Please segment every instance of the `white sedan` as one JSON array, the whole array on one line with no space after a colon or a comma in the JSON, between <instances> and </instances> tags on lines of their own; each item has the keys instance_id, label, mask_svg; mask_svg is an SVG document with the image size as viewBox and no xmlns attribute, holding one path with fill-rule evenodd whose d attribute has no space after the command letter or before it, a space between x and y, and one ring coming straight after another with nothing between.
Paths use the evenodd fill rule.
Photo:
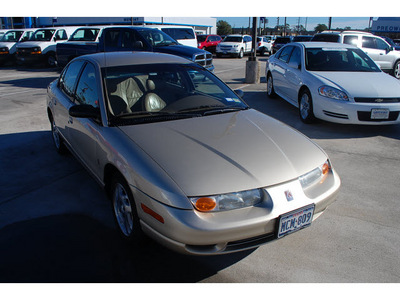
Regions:
<instances>
[{"instance_id":1,"label":"white sedan","mask_svg":"<svg viewBox=\"0 0 400 300\"><path fill-rule=\"evenodd\" d=\"M399 114L400 110L400 81L386 74L361 50L354 46L345 44L309 42L291 43L282 48L274 55L269 58L266 66L267 92L270 97L278 95L290 103L299 108L299 114L302 121L306 123L312 123L316 118L332 122L348 124L400 124Z\"/></svg>"}]
</instances>

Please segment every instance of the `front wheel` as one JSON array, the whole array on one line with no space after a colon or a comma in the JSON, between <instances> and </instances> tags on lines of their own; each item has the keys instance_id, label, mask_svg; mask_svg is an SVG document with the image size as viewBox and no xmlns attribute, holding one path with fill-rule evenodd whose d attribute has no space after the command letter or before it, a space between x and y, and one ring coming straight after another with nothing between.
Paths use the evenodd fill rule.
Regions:
<instances>
[{"instance_id":1,"label":"front wheel","mask_svg":"<svg viewBox=\"0 0 400 300\"><path fill-rule=\"evenodd\" d=\"M123 237L130 241L135 241L139 242L143 237L143 233L140 226L140 222L137 213L135 204L132 193L128 185L122 176L119 175L114 177L111 187L111 197L114 215L118 228L120 232Z\"/></svg>"},{"instance_id":2,"label":"front wheel","mask_svg":"<svg viewBox=\"0 0 400 300\"><path fill-rule=\"evenodd\" d=\"M244 54L244 52L243 48L242 48L239 53L238 56L238 58L241 58L239 59L243 58Z\"/></svg>"},{"instance_id":3,"label":"front wheel","mask_svg":"<svg viewBox=\"0 0 400 300\"><path fill-rule=\"evenodd\" d=\"M312 98L310 92L307 90L303 90L300 95L299 100L299 113L301 121L307 124L313 123L315 119L315 117L313 113L313 107Z\"/></svg>"},{"instance_id":4,"label":"front wheel","mask_svg":"<svg viewBox=\"0 0 400 300\"><path fill-rule=\"evenodd\" d=\"M393 76L398 79L400 79L400 60L397 60L394 65L393 70Z\"/></svg>"}]
</instances>

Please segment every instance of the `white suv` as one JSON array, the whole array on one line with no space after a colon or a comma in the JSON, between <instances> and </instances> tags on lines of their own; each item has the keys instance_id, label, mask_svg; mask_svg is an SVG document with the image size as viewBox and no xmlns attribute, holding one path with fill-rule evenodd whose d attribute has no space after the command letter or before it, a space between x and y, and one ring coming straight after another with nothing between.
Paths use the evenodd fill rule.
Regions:
<instances>
[{"instance_id":1,"label":"white suv","mask_svg":"<svg viewBox=\"0 0 400 300\"><path fill-rule=\"evenodd\" d=\"M355 45L361 49L377 63L382 70L389 73L398 79L400 79L400 51L397 51L382 38L369 33L357 31L345 31L341 32L325 31L324 32L317 34L313 37L312 41L316 41L335 42Z\"/></svg>"},{"instance_id":2,"label":"white suv","mask_svg":"<svg viewBox=\"0 0 400 300\"><path fill-rule=\"evenodd\" d=\"M223 55L228 55L235 56L239 58L242 58L244 54L251 53L252 49L252 37L248 35L228 35L222 42L217 45L216 49L216 53L217 57L221 57Z\"/></svg>"}]
</instances>

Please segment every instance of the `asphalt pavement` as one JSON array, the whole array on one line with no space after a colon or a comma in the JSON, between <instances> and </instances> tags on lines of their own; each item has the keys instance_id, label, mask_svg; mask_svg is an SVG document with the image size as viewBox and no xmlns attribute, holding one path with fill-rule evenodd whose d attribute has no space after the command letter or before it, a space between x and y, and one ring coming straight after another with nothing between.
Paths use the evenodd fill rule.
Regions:
<instances>
[{"instance_id":1,"label":"asphalt pavement","mask_svg":"<svg viewBox=\"0 0 400 300\"><path fill-rule=\"evenodd\" d=\"M120 238L115 226L110 205L102 190L76 160L70 155L59 156L53 148L45 101L47 85L59 75L59 70L8 66L0 69L0 282L51 283L77 282L186 283L363 283L400 283L400 207L399 203L400 183L400 126L363 126L341 125L321 121L311 125L303 124L299 119L297 109L279 98L271 99L267 97L264 73L266 57L259 58L261 66L261 82L257 84L245 84L245 59L223 58L214 60L216 74L234 89L240 88L245 92L244 99L250 106L291 126L312 139L326 151L342 180L342 186L337 200L308 228L253 250L229 255L210 257L186 256L174 253L151 241L138 245L128 244Z\"/></svg>"}]
</instances>

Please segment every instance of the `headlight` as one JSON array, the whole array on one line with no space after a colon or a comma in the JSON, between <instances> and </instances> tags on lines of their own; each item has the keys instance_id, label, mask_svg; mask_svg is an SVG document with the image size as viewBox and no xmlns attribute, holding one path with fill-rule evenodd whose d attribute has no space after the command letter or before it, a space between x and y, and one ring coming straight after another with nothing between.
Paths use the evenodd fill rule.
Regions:
<instances>
[{"instance_id":1,"label":"headlight","mask_svg":"<svg viewBox=\"0 0 400 300\"><path fill-rule=\"evenodd\" d=\"M326 97L338 100L346 101L350 100L349 99L346 93L338 89L328 86L321 86L318 90L319 94Z\"/></svg>"},{"instance_id":2,"label":"headlight","mask_svg":"<svg viewBox=\"0 0 400 300\"><path fill-rule=\"evenodd\" d=\"M259 203L263 200L263 195L261 189L256 189L252 190L233 193L211 196L190 198L191 202L197 210L204 212L211 212L231 210L255 205Z\"/></svg>"},{"instance_id":3,"label":"headlight","mask_svg":"<svg viewBox=\"0 0 400 300\"><path fill-rule=\"evenodd\" d=\"M331 169L331 165L328 159L324 164L305 174L299 177L299 180L303 188L304 189L305 189L317 183L323 183L324 181Z\"/></svg>"},{"instance_id":4,"label":"headlight","mask_svg":"<svg viewBox=\"0 0 400 300\"><path fill-rule=\"evenodd\" d=\"M232 47L237 48L240 46L237 44L236 44Z\"/></svg>"},{"instance_id":5,"label":"headlight","mask_svg":"<svg viewBox=\"0 0 400 300\"><path fill-rule=\"evenodd\" d=\"M9 49L7 47L3 47L1 48L0 49L0 54L8 54L9 53Z\"/></svg>"}]
</instances>

